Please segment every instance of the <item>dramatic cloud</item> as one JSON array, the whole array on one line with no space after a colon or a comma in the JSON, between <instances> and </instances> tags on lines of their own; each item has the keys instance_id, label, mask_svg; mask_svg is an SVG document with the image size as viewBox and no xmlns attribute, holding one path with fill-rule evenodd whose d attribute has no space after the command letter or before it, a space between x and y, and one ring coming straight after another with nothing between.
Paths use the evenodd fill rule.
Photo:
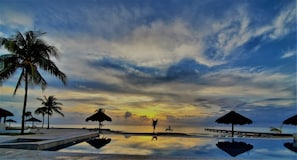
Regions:
<instances>
[{"instance_id":1,"label":"dramatic cloud","mask_svg":"<svg viewBox=\"0 0 297 160\"><path fill-rule=\"evenodd\" d=\"M236 110L268 124L269 122L278 123L281 119L270 119L256 114L263 114L267 117L280 114L277 112L293 112L296 105L296 39L296 2L292 1L281 2L277 1L246 2L228 1L172 1L156 3L137 1L120 1L114 2L100 1L76 2L71 4L67 2L10 3L0 2L0 36L8 37L14 34L16 30L25 31L32 29L39 29L47 32L44 40L50 44L56 46L61 53L61 58L54 61L61 70L68 75L68 85L64 86L55 78L47 74L43 74L50 85L44 93L37 87L30 87L28 103L28 110L32 111L40 105L36 98L45 95L54 95L63 102L63 110L65 117L55 117L54 123L88 124L83 120L101 106L113 117L113 124L138 124L151 126L151 118L159 118L161 125L175 124L182 125L204 125L213 124L217 117L231 110ZM16 96L11 96L18 77L18 72L0 87L1 107L5 108L10 106L20 114L22 106L23 94L23 87L19 90ZM1 47L0 55L10 53ZM227 7L222 9L222 3L228 3Z\"/></svg>"}]
</instances>

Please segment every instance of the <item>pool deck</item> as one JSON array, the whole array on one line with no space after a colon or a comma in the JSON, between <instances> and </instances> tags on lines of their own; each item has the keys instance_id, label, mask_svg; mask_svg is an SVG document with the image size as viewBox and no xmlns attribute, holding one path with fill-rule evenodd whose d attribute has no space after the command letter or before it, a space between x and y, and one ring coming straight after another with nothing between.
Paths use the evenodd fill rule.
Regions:
<instances>
[{"instance_id":1,"label":"pool deck","mask_svg":"<svg viewBox=\"0 0 297 160\"><path fill-rule=\"evenodd\" d=\"M63 147L75 144L86 140L98 136L98 133L94 131L90 131L86 129L40 129L35 131L37 133L33 134L22 135L8 136L0 136L0 148L26 149L31 150L55 150L55 148Z\"/></svg>"}]
</instances>

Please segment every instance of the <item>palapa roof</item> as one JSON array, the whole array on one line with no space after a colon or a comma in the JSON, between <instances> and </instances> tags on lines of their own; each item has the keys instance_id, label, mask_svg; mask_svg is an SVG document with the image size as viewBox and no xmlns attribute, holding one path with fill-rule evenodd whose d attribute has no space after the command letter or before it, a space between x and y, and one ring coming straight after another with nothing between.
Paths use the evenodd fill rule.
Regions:
<instances>
[{"instance_id":1,"label":"palapa roof","mask_svg":"<svg viewBox=\"0 0 297 160\"><path fill-rule=\"evenodd\" d=\"M25 120L27 121L38 122L42 122L42 121L36 118L32 117L32 118Z\"/></svg>"},{"instance_id":2,"label":"palapa roof","mask_svg":"<svg viewBox=\"0 0 297 160\"><path fill-rule=\"evenodd\" d=\"M0 117L14 116L14 114L9 111L8 111L4 109L0 108Z\"/></svg>"},{"instance_id":3,"label":"palapa roof","mask_svg":"<svg viewBox=\"0 0 297 160\"><path fill-rule=\"evenodd\" d=\"M297 115L295 115L283 121L283 124L286 124L297 125Z\"/></svg>"},{"instance_id":4,"label":"palapa roof","mask_svg":"<svg viewBox=\"0 0 297 160\"><path fill-rule=\"evenodd\" d=\"M221 117L216 120L217 123L232 124L237 124L241 125L246 124L250 124L252 123L252 119L251 121L250 119L239 114L234 111L231 111L225 115Z\"/></svg>"},{"instance_id":5,"label":"palapa roof","mask_svg":"<svg viewBox=\"0 0 297 160\"><path fill-rule=\"evenodd\" d=\"M111 117L110 117L104 113L102 109L99 109L96 113L87 118L86 117L86 121L90 121L89 120L93 121L97 121L101 122L106 121L112 121Z\"/></svg>"}]
</instances>

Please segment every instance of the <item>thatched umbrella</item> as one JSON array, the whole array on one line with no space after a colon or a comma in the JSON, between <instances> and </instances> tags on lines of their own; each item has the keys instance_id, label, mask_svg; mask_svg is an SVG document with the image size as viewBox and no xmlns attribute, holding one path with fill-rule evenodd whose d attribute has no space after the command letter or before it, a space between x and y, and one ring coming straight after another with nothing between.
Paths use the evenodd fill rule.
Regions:
<instances>
[{"instance_id":1,"label":"thatched umbrella","mask_svg":"<svg viewBox=\"0 0 297 160\"><path fill-rule=\"evenodd\" d=\"M1 117L4 117L4 123L6 121L6 117L9 116L14 116L14 114L9 111L8 111L4 109L0 108L0 123L1 121Z\"/></svg>"},{"instance_id":2,"label":"thatched umbrella","mask_svg":"<svg viewBox=\"0 0 297 160\"><path fill-rule=\"evenodd\" d=\"M26 120L27 121L31 121L32 123L32 128L34 126L34 122L42 122L42 121L36 118L32 117L31 118Z\"/></svg>"},{"instance_id":3,"label":"thatched umbrella","mask_svg":"<svg viewBox=\"0 0 297 160\"><path fill-rule=\"evenodd\" d=\"M4 122L7 122L9 123L9 129L10 127L11 122L12 123L16 123L16 121L11 119L9 119Z\"/></svg>"},{"instance_id":4,"label":"thatched umbrella","mask_svg":"<svg viewBox=\"0 0 297 160\"><path fill-rule=\"evenodd\" d=\"M111 117L109 117L109 116L105 114L103 109L99 109L98 111L97 109L97 112L91 116L87 118L86 117L86 121L90 121L88 120L94 121L98 121L99 123L99 131L100 133L100 129L102 124L101 122L106 121L112 121Z\"/></svg>"},{"instance_id":5,"label":"thatched umbrella","mask_svg":"<svg viewBox=\"0 0 297 160\"><path fill-rule=\"evenodd\" d=\"M217 123L232 124L232 138L234 134L234 124L238 124L240 125L247 124L251 124L252 122L253 121L233 111L231 111L225 115L221 117L216 120Z\"/></svg>"},{"instance_id":6,"label":"thatched umbrella","mask_svg":"<svg viewBox=\"0 0 297 160\"><path fill-rule=\"evenodd\" d=\"M297 125L297 115L295 115L283 121L283 124L286 124Z\"/></svg>"},{"instance_id":7,"label":"thatched umbrella","mask_svg":"<svg viewBox=\"0 0 297 160\"><path fill-rule=\"evenodd\" d=\"M249 150L253 149L253 145L245 143L246 142L237 142L233 140L231 141L233 142L218 142L216 145L216 146L230 155L234 157L245 152L249 151Z\"/></svg>"}]
</instances>

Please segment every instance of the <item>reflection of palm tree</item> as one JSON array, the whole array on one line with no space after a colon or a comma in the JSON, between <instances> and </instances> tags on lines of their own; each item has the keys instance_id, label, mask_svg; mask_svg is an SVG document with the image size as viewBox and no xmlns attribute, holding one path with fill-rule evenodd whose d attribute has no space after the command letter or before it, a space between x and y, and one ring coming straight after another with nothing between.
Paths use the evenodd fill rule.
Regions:
<instances>
[{"instance_id":1,"label":"reflection of palm tree","mask_svg":"<svg viewBox=\"0 0 297 160\"><path fill-rule=\"evenodd\" d=\"M43 118L42 123L42 129L44 125L44 117L47 112L47 107L39 107L41 108L37 108L35 111L35 114L39 115L40 114L41 114Z\"/></svg>"},{"instance_id":2,"label":"reflection of palm tree","mask_svg":"<svg viewBox=\"0 0 297 160\"><path fill-rule=\"evenodd\" d=\"M64 104L60 103L62 102L57 102L58 99L53 96L49 96L48 99L45 95L44 98L45 99L40 98L36 98L42 102L41 104L46 108L46 113L48 116L48 124L47 129L49 129L49 116L50 116L55 112L59 114L64 117L64 114L60 111L63 109L59 106Z\"/></svg>"},{"instance_id":3,"label":"reflection of palm tree","mask_svg":"<svg viewBox=\"0 0 297 160\"><path fill-rule=\"evenodd\" d=\"M40 73L39 68L59 78L66 85L66 75L58 69L54 62L50 60L50 56L58 57L58 53L55 47L47 44L40 38L44 33L37 31L29 31L23 34L19 32L12 38L8 38L0 37L0 46L3 46L13 54L5 54L0 56L1 61L0 62L1 69L0 72L0 81L6 80L10 78L18 69L22 69L19 77L13 94L16 95L17 89L21 86L21 82L24 81L25 85L25 91L23 107L22 116L22 127L21 134L24 134L25 114L26 110L28 89L29 84L36 85L40 85L43 91L46 87L47 83Z\"/></svg>"}]
</instances>

